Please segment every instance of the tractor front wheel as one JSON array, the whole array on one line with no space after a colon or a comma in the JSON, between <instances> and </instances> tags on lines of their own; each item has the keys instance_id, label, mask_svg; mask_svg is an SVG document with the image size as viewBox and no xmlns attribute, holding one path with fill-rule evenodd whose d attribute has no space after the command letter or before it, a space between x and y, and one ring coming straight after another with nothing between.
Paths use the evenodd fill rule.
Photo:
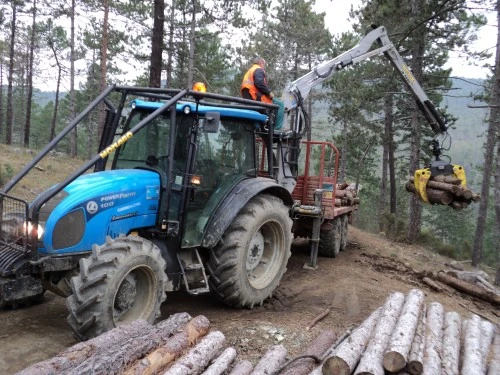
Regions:
<instances>
[{"instance_id":1,"label":"tractor front wheel","mask_svg":"<svg viewBox=\"0 0 500 375\"><path fill-rule=\"evenodd\" d=\"M165 299L164 284L168 280L165 271L165 262L156 246L149 241L137 236L121 236L115 239L108 238L105 244L101 246L94 245L91 256L80 260L80 271L78 275L71 278L72 295L68 297L66 301L69 312L68 321L78 339L85 340L99 335L111 329L138 319L142 319L152 323L160 314L160 305Z\"/></svg>"},{"instance_id":2,"label":"tractor front wheel","mask_svg":"<svg viewBox=\"0 0 500 375\"><path fill-rule=\"evenodd\" d=\"M286 270L286 266L291 253L290 249L292 238L291 228L292 222L288 213L288 208L278 197L262 194L253 198L244 206L212 252L207 267L210 276L209 280L211 288L221 300L229 306L251 308L255 305L261 305L265 299L269 297L278 286L281 279Z\"/></svg>"}]
</instances>

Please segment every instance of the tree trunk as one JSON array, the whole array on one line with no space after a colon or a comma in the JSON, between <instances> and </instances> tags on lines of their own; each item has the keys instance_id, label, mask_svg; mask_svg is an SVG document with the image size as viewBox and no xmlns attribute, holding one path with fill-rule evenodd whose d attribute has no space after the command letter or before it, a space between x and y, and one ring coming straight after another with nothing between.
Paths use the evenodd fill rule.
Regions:
<instances>
[{"instance_id":1,"label":"tree trunk","mask_svg":"<svg viewBox=\"0 0 500 375\"><path fill-rule=\"evenodd\" d=\"M383 354L399 317L405 300L404 294L397 292L390 295L382 308L381 314L370 340L355 371L355 375L384 375L383 362Z\"/></svg>"},{"instance_id":2,"label":"tree trunk","mask_svg":"<svg viewBox=\"0 0 500 375\"><path fill-rule=\"evenodd\" d=\"M475 235L472 252L472 265L478 267L481 260L482 254L489 199L489 190L493 167L493 160L495 143L498 139L500 119L500 48L497 47L500 46L500 1L496 3L497 16L497 43L493 84L490 102L490 115L485 148L483 170L483 177L481 187L481 194L482 200L480 201Z\"/></svg>"},{"instance_id":3,"label":"tree trunk","mask_svg":"<svg viewBox=\"0 0 500 375\"><path fill-rule=\"evenodd\" d=\"M28 89L26 101L26 118L24 130L24 138L23 143L24 147L29 147L30 132L31 124L31 113L33 93L33 76L34 54L35 44L36 22L37 7L36 0L33 0L32 19L32 27L30 39L29 54L28 70L27 79L27 89Z\"/></svg>"},{"instance_id":4,"label":"tree trunk","mask_svg":"<svg viewBox=\"0 0 500 375\"><path fill-rule=\"evenodd\" d=\"M491 350L491 356L488 365L488 375L496 375L500 374L500 333L496 333L493 344Z\"/></svg>"},{"instance_id":5,"label":"tree trunk","mask_svg":"<svg viewBox=\"0 0 500 375\"><path fill-rule=\"evenodd\" d=\"M161 74L162 64L163 42L164 26L165 18L164 11L165 7L164 0L154 0L154 20L153 24L152 47L151 54L149 86L152 87L161 87Z\"/></svg>"},{"instance_id":6,"label":"tree trunk","mask_svg":"<svg viewBox=\"0 0 500 375\"><path fill-rule=\"evenodd\" d=\"M14 69L15 41L16 37L17 9L17 1L11 1L12 12L11 31L10 35L9 56L8 72L7 103L6 133L6 138L5 142L8 146L12 144L12 137L14 117L13 100L13 91Z\"/></svg>"},{"instance_id":7,"label":"tree trunk","mask_svg":"<svg viewBox=\"0 0 500 375\"><path fill-rule=\"evenodd\" d=\"M486 364L487 364L491 346L496 332L496 326L489 322L485 320L481 320L480 325L480 330L481 334L480 341L480 347L482 359L483 367L480 369L485 373L486 371Z\"/></svg>"},{"instance_id":8,"label":"tree trunk","mask_svg":"<svg viewBox=\"0 0 500 375\"><path fill-rule=\"evenodd\" d=\"M195 41L196 15L197 11L196 6L196 0L191 0L192 8L191 21L189 39L189 49L188 70L186 87L191 88L193 84L194 70L195 46Z\"/></svg>"},{"instance_id":9,"label":"tree trunk","mask_svg":"<svg viewBox=\"0 0 500 375\"><path fill-rule=\"evenodd\" d=\"M235 359L237 354L235 349L233 347L229 347L224 350L213 362L201 375L220 375L225 374L231 364Z\"/></svg>"},{"instance_id":10,"label":"tree trunk","mask_svg":"<svg viewBox=\"0 0 500 375\"><path fill-rule=\"evenodd\" d=\"M423 373L426 375L441 375L441 359L443 335L444 310L443 306L437 302L432 302L427 309L427 313L425 331L425 343L423 363Z\"/></svg>"},{"instance_id":11,"label":"tree trunk","mask_svg":"<svg viewBox=\"0 0 500 375\"><path fill-rule=\"evenodd\" d=\"M388 158L389 182L390 200L390 210L391 214L395 214L397 209L396 202L397 204L396 188L397 188L396 184L395 159L394 152L395 154L394 143L394 134L393 97L389 92L386 96L385 111L385 130L387 146Z\"/></svg>"},{"instance_id":12,"label":"tree trunk","mask_svg":"<svg viewBox=\"0 0 500 375\"><path fill-rule=\"evenodd\" d=\"M275 345L271 346L257 364L254 369L251 375L263 375L272 374L275 372L286 362L287 350L283 345Z\"/></svg>"},{"instance_id":13,"label":"tree trunk","mask_svg":"<svg viewBox=\"0 0 500 375\"><path fill-rule=\"evenodd\" d=\"M163 375L190 375L201 374L210 362L223 347L225 340L225 336L219 331L212 331L205 336L201 341L186 354L174 363Z\"/></svg>"},{"instance_id":14,"label":"tree trunk","mask_svg":"<svg viewBox=\"0 0 500 375\"><path fill-rule=\"evenodd\" d=\"M468 294L472 296L483 300L491 303L497 306L500 306L500 296L494 293L463 281L448 275L443 272L439 272L437 276L438 280L452 287L457 290Z\"/></svg>"},{"instance_id":15,"label":"tree trunk","mask_svg":"<svg viewBox=\"0 0 500 375\"><path fill-rule=\"evenodd\" d=\"M444 320L443 337L442 366L442 375L459 375L460 344L461 332L461 316L456 312L447 312Z\"/></svg>"},{"instance_id":16,"label":"tree trunk","mask_svg":"<svg viewBox=\"0 0 500 375\"><path fill-rule=\"evenodd\" d=\"M206 335L209 329L210 323L206 317L202 316L197 316L188 322L181 331L175 334L159 347L145 357L136 362L126 371L124 375L151 375L157 373L179 357L201 337Z\"/></svg>"},{"instance_id":17,"label":"tree trunk","mask_svg":"<svg viewBox=\"0 0 500 375\"><path fill-rule=\"evenodd\" d=\"M111 330L97 337L70 347L53 358L37 363L21 371L18 375L66 373L82 374L87 373L112 373L111 369L116 373L115 369L119 369L148 353L155 341L159 343L188 322L191 318L188 313L173 314L166 320L153 326L142 320L138 320Z\"/></svg>"},{"instance_id":18,"label":"tree trunk","mask_svg":"<svg viewBox=\"0 0 500 375\"><path fill-rule=\"evenodd\" d=\"M167 54L167 78L166 87L171 87L172 83L173 71L173 63L174 45L174 41L175 9L175 5L176 1L172 0L171 3L170 15L169 30L169 38Z\"/></svg>"},{"instance_id":19,"label":"tree trunk","mask_svg":"<svg viewBox=\"0 0 500 375\"><path fill-rule=\"evenodd\" d=\"M481 338L481 328L480 330L481 320L478 315L473 314L469 320L468 319L466 330L464 336L464 343L462 365L461 374L465 375L478 373L478 369L483 369L483 361L480 342Z\"/></svg>"},{"instance_id":20,"label":"tree trunk","mask_svg":"<svg viewBox=\"0 0 500 375\"><path fill-rule=\"evenodd\" d=\"M394 373L402 370L405 368L419 319L419 314L422 308L424 301L424 295L422 291L417 289L413 289L407 295L399 318L391 336L383 358L383 365L386 370Z\"/></svg>"},{"instance_id":21,"label":"tree trunk","mask_svg":"<svg viewBox=\"0 0 500 375\"><path fill-rule=\"evenodd\" d=\"M336 339L336 335L333 331L329 330L325 330L314 340L312 341L301 355L313 355L319 358L321 358L334 343ZM314 368L317 364L315 362L312 358L303 358L294 362L288 367L281 372L280 375L305 375L310 373Z\"/></svg>"},{"instance_id":22,"label":"tree trunk","mask_svg":"<svg viewBox=\"0 0 500 375\"><path fill-rule=\"evenodd\" d=\"M100 62L100 85L99 83L100 92L104 91L107 85L107 59L109 39L109 0L103 0L103 12L102 37L101 41ZM101 136L102 136L106 118L105 106L101 104L99 111L98 130L97 134L99 140Z\"/></svg>"},{"instance_id":23,"label":"tree trunk","mask_svg":"<svg viewBox=\"0 0 500 375\"><path fill-rule=\"evenodd\" d=\"M252 363L250 361L246 360L239 360L233 367L229 375L249 375L252 373L253 367Z\"/></svg>"},{"instance_id":24,"label":"tree trunk","mask_svg":"<svg viewBox=\"0 0 500 375\"><path fill-rule=\"evenodd\" d=\"M413 375L420 375L423 370L423 361L425 345L425 333L427 310L425 304L423 304L415 334L410 351L408 356L408 360L407 367L409 373Z\"/></svg>"},{"instance_id":25,"label":"tree trunk","mask_svg":"<svg viewBox=\"0 0 500 375\"><path fill-rule=\"evenodd\" d=\"M76 8L75 0L71 0L70 19L70 85L69 98L70 120L71 121L76 117L75 100L75 56L76 58L75 49L75 6ZM77 127L71 132L70 149L70 154L72 158L76 157L78 153L77 146Z\"/></svg>"},{"instance_id":26,"label":"tree trunk","mask_svg":"<svg viewBox=\"0 0 500 375\"><path fill-rule=\"evenodd\" d=\"M378 308L360 325L352 332L350 336L339 345L335 351L334 355L327 358L322 368L322 373L325 375L340 375L351 374L366 348L376 324L379 319L382 308Z\"/></svg>"}]
</instances>

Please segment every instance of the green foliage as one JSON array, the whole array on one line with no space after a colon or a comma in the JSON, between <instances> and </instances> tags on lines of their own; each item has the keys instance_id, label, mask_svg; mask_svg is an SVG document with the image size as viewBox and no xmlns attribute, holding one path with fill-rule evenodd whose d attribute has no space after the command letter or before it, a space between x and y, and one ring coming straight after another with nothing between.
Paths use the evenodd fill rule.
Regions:
<instances>
[{"instance_id":1,"label":"green foliage","mask_svg":"<svg viewBox=\"0 0 500 375\"><path fill-rule=\"evenodd\" d=\"M7 182L13 177L14 171L13 167L8 163L4 163L3 166L0 164L0 186L2 186Z\"/></svg>"}]
</instances>

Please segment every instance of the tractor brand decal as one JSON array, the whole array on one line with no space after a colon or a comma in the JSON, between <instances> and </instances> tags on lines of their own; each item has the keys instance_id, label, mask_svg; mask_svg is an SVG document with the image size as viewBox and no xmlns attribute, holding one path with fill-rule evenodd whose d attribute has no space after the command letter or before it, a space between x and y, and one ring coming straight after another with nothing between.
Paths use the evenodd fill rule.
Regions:
<instances>
[{"instance_id":1,"label":"tractor brand decal","mask_svg":"<svg viewBox=\"0 0 500 375\"><path fill-rule=\"evenodd\" d=\"M129 131L120 138L115 142L99 153L99 154L103 160L105 158L119 147L129 140L133 135L133 133Z\"/></svg>"},{"instance_id":2,"label":"tractor brand decal","mask_svg":"<svg viewBox=\"0 0 500 375\"><path fill-rule=\"evenodd\" d=\"M107 202L116 200L121 199L129 198L135 196L137 193L135 191L131 191L131 192L120 193L107 195L108 196L102 196L100 199L101 202Z\"/></svg>"},{"instance_id":3,"label":"tractor brand decal","mask_svg":"<svg viewBox=\"0 0 500 375\"><path fill-rule=\"evenodd\" d=\"M86 211L91 215L95 214L98 210L98 206L97 202L93 201L89 201L86 205Z\"/></svg>"},{"instance_id":4,"label":"tractor brand decal","mask_svg":"<svg viewBox=\"0 0 500 375\"><path fill-rule=\"evenodd\" d=\"M133 217L138 216L138 212L136 211L137 212L133 212L121 215L114 215L111 217L111 221L116 221L125 219Z\"/></svg>"}]
</instances>

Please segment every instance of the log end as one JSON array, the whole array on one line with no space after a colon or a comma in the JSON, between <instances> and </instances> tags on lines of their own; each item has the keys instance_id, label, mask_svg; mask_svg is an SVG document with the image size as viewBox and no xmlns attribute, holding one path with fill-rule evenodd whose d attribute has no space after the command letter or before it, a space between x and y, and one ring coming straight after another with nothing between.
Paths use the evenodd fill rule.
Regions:
<instances>
[{"instance_id":1,"label":"log end","mask_svg":"<svg viewBox=\"0 0 500 375\"><path fill-rule=\"evenodd\" d=\"M401 354L395 351L389 351L384 354L383 361L383 365L384 369L392 373L395 373L400 371L404 369L406 365L406 361L405 357Z\"/></svg>"},{"instance_id":2,"label":"log end","mask_svg":"<svg viewBox=\"0 0 500 375\"><path fill-rule=\"evenodd\" d=\"M323 365L322 370L322 375L350 375L351 371L348 365L342 358L335 356L328 358Z\"/></svg>"},{"instance_id":3,"label":"log end","mask_svg":"<svg viewBox=\"0 0 500 375\"><path fill-rule=\"evenodd\" d=\"M419 375L421 374L423 370L423 366L422 362L418 361L410 361L407 365L407 369L410 374L413 375Z\"/></svg>"}]
</instances>

